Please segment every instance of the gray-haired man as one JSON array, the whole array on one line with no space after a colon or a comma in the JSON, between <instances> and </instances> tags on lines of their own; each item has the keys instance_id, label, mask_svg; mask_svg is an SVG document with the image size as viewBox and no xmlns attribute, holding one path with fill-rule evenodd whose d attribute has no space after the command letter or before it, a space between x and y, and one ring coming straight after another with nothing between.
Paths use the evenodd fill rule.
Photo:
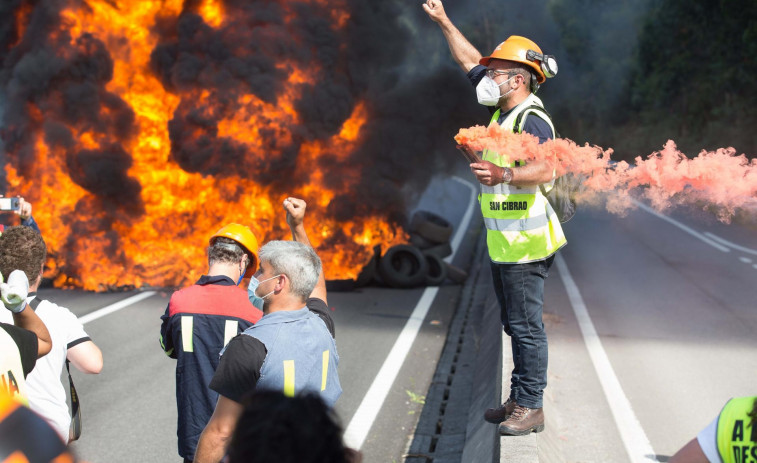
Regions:
<instances>
[{"instance_id":1,"label":"gray-haired man","mask_svg":"<svg viewBox=\"0 0 757 463\"><path fill-rule=\"evenodd\" d=\"M320 260L310 244L303 226L306 203L293 197L283 201L289 224L295 241L271 241L259 250L260 268L251 281L249 296L253 299L262 299L264 316L258 323L230 341L209 387L219 393L219 399L212 417L202 434L195 458L196 463L215 463L221 460L243 407L240 402L245 394L256 389L269 389L280 390L290 397L305 390L318 392L329 406L333 406L342 391L337 373L338 357L334 336L334 324L327 305L325 281Z\"/></svg>"}]
</instances>

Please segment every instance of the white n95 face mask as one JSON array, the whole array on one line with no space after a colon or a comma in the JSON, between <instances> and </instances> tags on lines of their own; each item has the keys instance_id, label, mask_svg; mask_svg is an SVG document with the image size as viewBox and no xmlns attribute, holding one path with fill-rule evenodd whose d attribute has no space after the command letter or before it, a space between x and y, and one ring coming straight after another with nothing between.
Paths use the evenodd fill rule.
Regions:
<instances>
[{"instance_id":1,"label":"white n95 face mask","mask_svg":"<svg viewBox=\"0 0 757 463\"><path fill-rule=\"evenodd\" d=\"M493 79L487 76L484 76L476 87L477 98L479 103L486 106L496 106L501 97L508 95L513 90L511 89L503 95L500 94L500 86L504 85L510 81L514 76L512 76L501 84L497 84Z\"/></svg>"}]
</instances>

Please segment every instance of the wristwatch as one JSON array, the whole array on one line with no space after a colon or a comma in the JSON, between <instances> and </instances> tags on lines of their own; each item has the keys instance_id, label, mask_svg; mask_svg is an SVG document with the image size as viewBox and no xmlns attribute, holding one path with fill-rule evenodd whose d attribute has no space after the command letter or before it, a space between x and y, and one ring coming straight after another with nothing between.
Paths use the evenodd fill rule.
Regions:
<instances>
[{"instance_id":1,"label":"wristwatch","mask_svg":"<svg viewBox=\"0 0 757 463\"><path fill-rule=\"evenodd\" d=\"M502 183L509 184L512 180L513 174L512 169L508 167L504 167L503 170L502 179Z\"/></svg>"}]
</instances>

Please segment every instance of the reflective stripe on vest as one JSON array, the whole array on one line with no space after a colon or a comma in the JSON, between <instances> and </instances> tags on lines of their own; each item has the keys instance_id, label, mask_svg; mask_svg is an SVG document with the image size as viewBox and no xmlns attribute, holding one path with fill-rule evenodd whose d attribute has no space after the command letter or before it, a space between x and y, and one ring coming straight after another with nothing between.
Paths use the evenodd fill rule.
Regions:
<instances>
[{"instance_id":1,"label":"reflective stripe on vest","mask_svg":"<svg viewBox=\"0 0 757 463\"><path fill-rule=\"evenodd\" d=\"M757 422L753 422L752 418L748 415L753 409L757 396L731 399L725 406L718 417L717 434L717 443L718 451L724 463L730 463L757 460Z\"/></svg>"},{"instance_id":2,"label":"reflective stripe on vest","mask_svg":"<svg viewBox=\"0 0 757 463\"><path fill-rule=\"evenodd\" d=\"M253 326L242 333L253 337L264 343L267 352L260 373L256 388L278 390L289 396L293 396L307 390L319 393L325 402L332 408L342 392L337 368L339 360L335 342L328 329L319 316L308 309L304 308L296 311L281 311L268 314Z\"/></svg>"},{"instance_id":3,"label":"reflective stripe on vest","mask_svg":"<svg viewBox=\"0 0 757 463\"><path fill-rule=\"evenodd\" d=\"M502 263L525 263L544 259L553 254L567 242L557 217L538 186L517 187L505 184L491 186L481 185L480 205L487 232L487 245L491 261ZM501 125L505 129L520 133L525 122L525 115L521 119L519 127L515 127L516 120L521 113L536 113L546 121L552 130L552 137L555 138L555 129L546 111L540 111L534 108L527 109L535 105L543 108L541 100L531 93L523 102L510 112ZM524 164L517 161L490 151L484 151L482 158L500 167L513 167ZM501 110L496 110L490 123L496 123ZM548 189L552 186L550 182Z\"/></svg>"}]
</instances>

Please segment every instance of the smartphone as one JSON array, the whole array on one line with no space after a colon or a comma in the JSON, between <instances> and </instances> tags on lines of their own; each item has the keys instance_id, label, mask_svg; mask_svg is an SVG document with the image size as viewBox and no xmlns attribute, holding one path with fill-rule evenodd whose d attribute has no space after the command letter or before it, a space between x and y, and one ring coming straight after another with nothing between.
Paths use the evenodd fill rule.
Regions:
<instances>
[{"instance_id":1,"label":"smartphone","mask_svg":"<svg viewBox=\"0 0 757 463\"><path fill-rule=\"evenodd\" d=\"M0 197L0 211L12 211L19 210L19 197Z\"/></svg>"}]
</instances>

